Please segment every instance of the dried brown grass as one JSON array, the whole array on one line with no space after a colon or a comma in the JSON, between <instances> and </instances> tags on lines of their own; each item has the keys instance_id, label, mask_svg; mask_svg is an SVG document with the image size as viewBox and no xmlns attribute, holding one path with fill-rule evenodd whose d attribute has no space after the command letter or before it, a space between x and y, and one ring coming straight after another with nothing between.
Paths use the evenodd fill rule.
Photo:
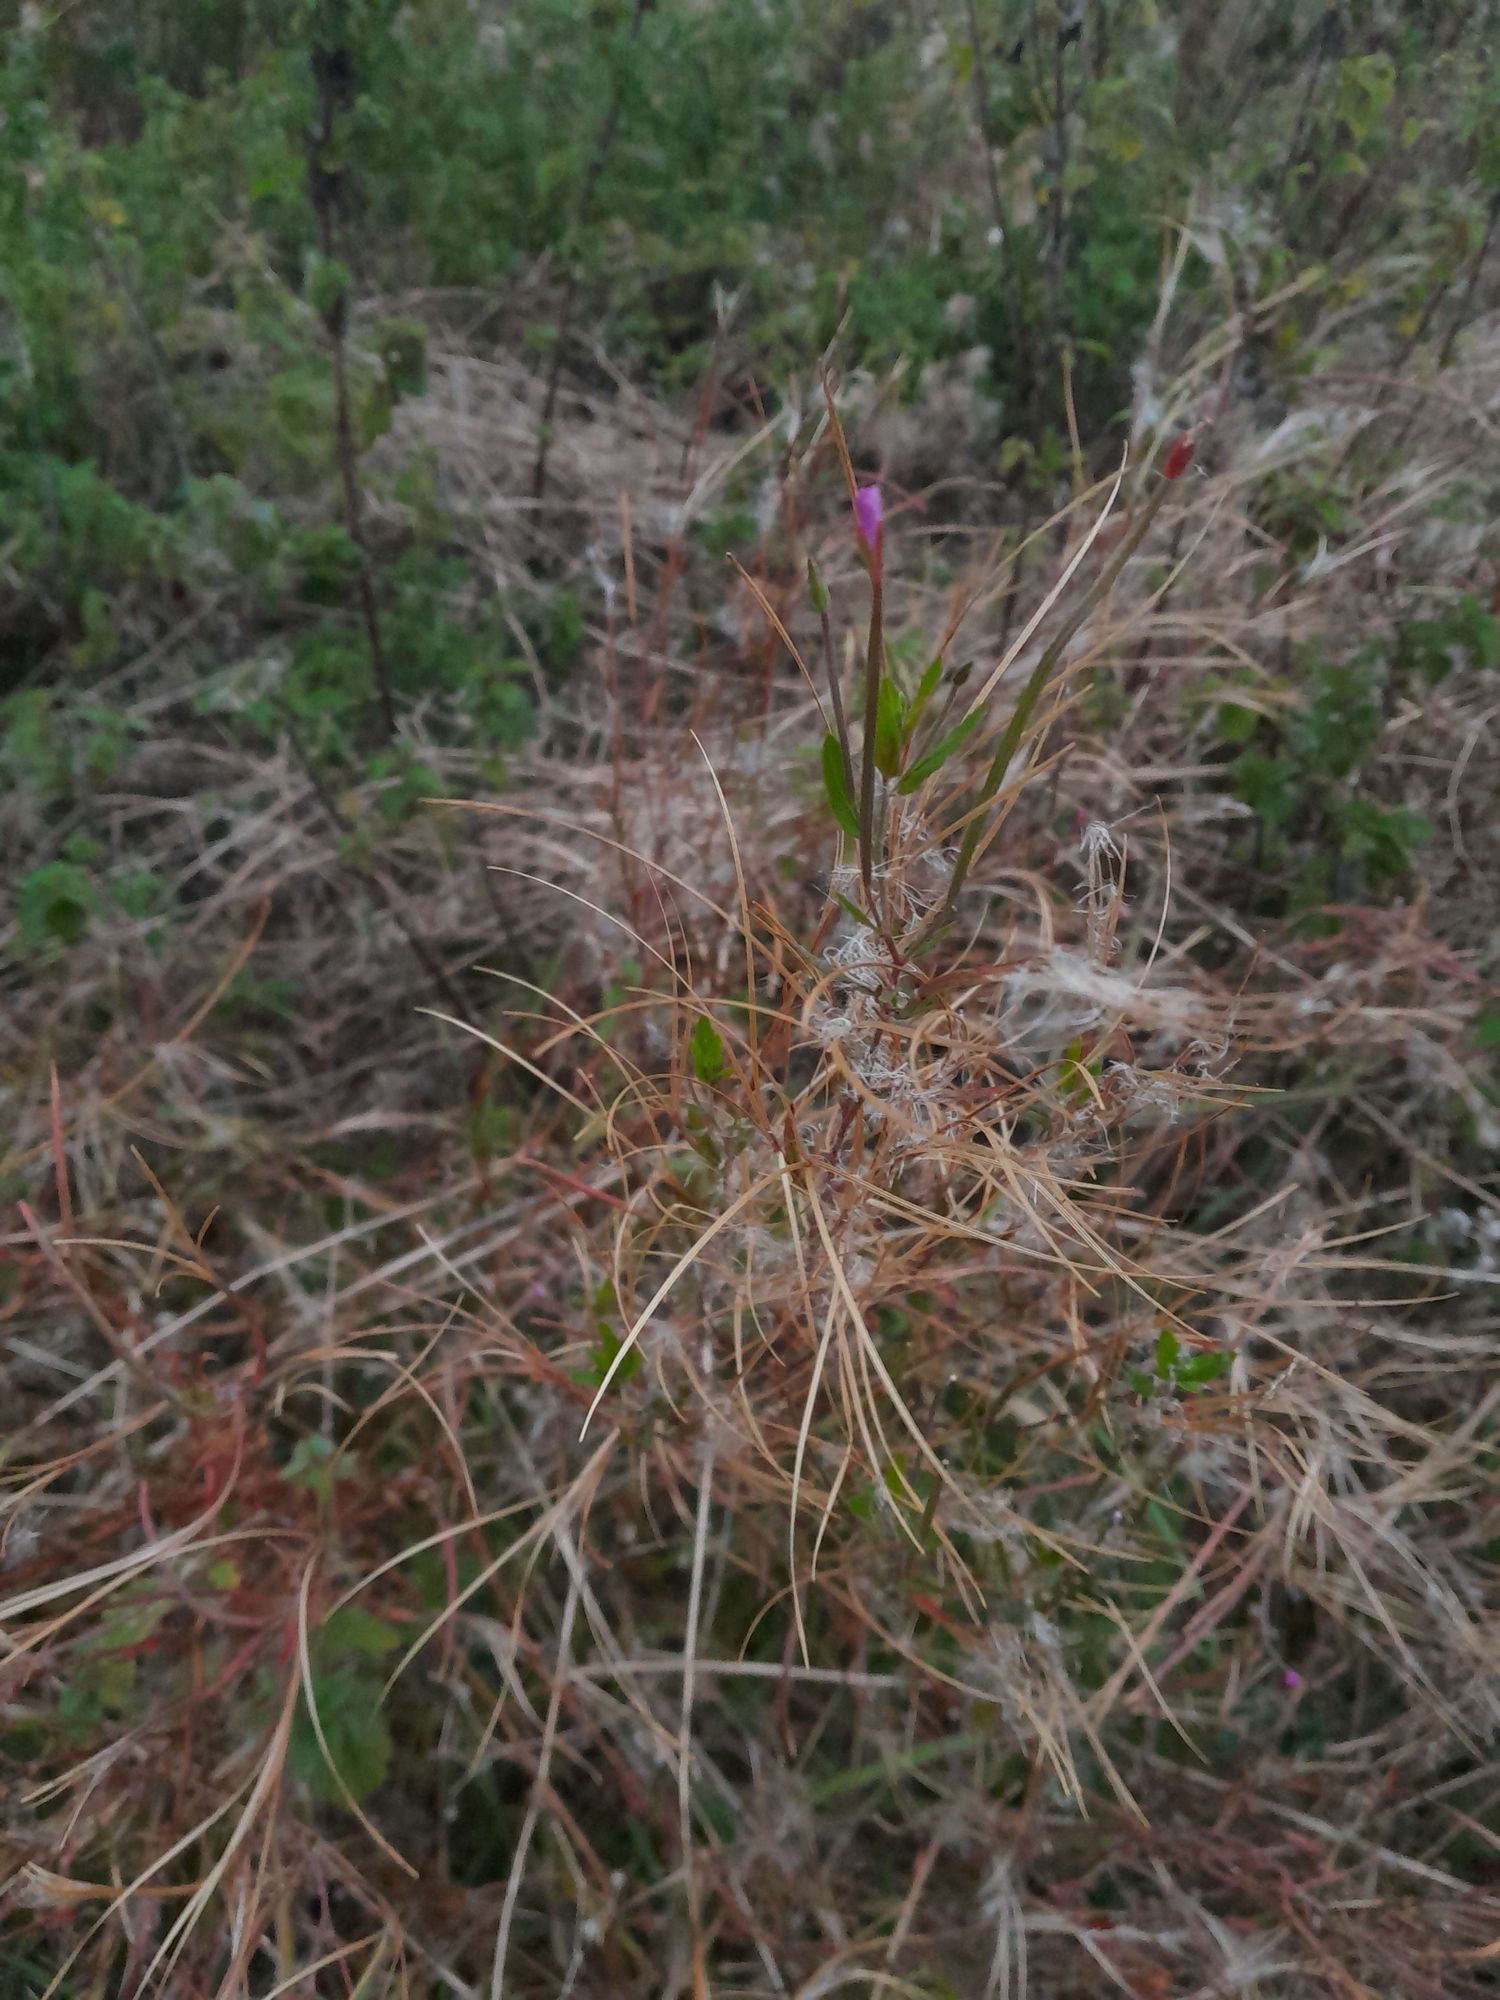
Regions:
<instances>
[{"instance_id":1,"label":"dried brown grass","mask_svg":"<svg viewBox=\"0 0 1500 2000\"><path fill-rule=\"evenodd\" d=\"M901 949L940 895L957 812L1034 652L1023 651L963 769L890 808L873 931L829 899L835 839L817 790L815 706L751 593L708 568L690 531L732 480L749 479L768 525L757 585L801 635L801 554L814 550L844 622L862 616L864 584L810 398L798 437L689 431L568 401L546 525L506 503L526 402L510 369L453 358L418 417L502 575L544 534L599 590L590 662L501 800L433 813L390 844L386 903L351 885L296 762L225 771L191 730L165 721L114 803L118 839L200 886L199 914L154 959L128 931L94 936L53 980L12 978L5 1053L26 1219L10 1231L3 1703L15 1751L3 1908L36 1990L186 1993L823 1993L1481 1995L1494 1967L1493 1209L1486 1165L1463 1134L1490 1100L1468 1033L1485 1000L1493 872L1478 798L1491 742L1482 676L1386 717L1373 781L1447 824L1407 897L1346 912L1336 940L1250 918L1241 824L1195 690L1231 668L1271 706L1293 640L1387 624L1393 592L1447 590L1482 554L1423 522L1420 497L1467 478L1494 371L1477 334L1455 379L1423 398L1401 476L1371 491L1350 559L1299 567L1268 544L1252 502L1269 466L1323 461L1360 384L1325 384L1329 422L1271 430L1225 391L1233 348L1216 335L1179 376L1183 417L1215 419L1199 463L1072 649L951 932L919 960ZM948 525L932 551L917 502L891 513L887 624L988 669L1079 545L1100 502L1084 480L1050 524ZM353 1602L400 1636L380 1673L397 1754L358 1810L313 1804L285 1762L318 1631ZM209 1003L240 960L301 993L289 1022ZM1162 1328L1228 1369L1186 1392L1152 1374ZM209 849L185 799L213 772L234 831ZM461 988L465 1027L410 952L414 928ZM497 1144L455 1134L492 1095L513 1107ZM320 1484L286 1476L308 1439L327 1449ZM502 925L497 981L463 974ZM1093 727L1086 696L1107 682L1121 712ZM691 1055L706 1018L725 1068Z\"/></svg>"}]
</instances>

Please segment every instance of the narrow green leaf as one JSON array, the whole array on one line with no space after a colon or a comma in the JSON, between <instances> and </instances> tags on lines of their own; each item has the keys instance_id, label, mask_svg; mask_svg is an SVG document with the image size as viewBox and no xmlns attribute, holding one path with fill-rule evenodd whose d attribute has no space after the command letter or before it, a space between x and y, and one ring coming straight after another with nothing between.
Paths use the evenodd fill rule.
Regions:
<instances>
[{"instance_id":1,"label":"narrow green leaf","mask_svg":"<svg viewBox=\"0 0 1500 2000\"><path fill-rule=\"evenodd\" d=\"M1170 1327L1163 1327L1158 1334L1155 1352L1156 1375L1165 1380L1171 1373L1180 1350L1179 1340Z\"/></svg>"},{"instance_id":2,"label":"narrow green leaf","mask_svg":"<svg viewBox=\"0 0 1500 2000\"><path fill-rule=\"evenodd\" d=\"M889 677L883 677L880 683L875 736L875 761L878 770L888 778L895 777L900 769L903 745L904 710L900 695Z\"/></svg>"},{"instance_id":3,"label":"narrow green leaf","mask_svg":"<svg viewBox=\"0 0 1500 2000\"><path fill-rule=\"evenodd\" d=\"M847 897L836 890L830 890L832 897L845 914L860 925L867 928L875 928L874 920Z\"/></svg>"},{"instance_id":4,"label":"narrow green leaf","mask_svg":"<svg viewBox=\"0 0 1500 2000\"><path fill-rule=\"evenodd\" d=\"M391 1753L391 1738L379 1710L379 1680L350 1667L313 1674L312 1690L327 1751L326 1758L304 1698L299 1701L288 1746L288 1765L318 1798L330 1803L343 1803L343 1792L329 1768L329 1758L356 1802L375 1789L385 1776Z\"/></svg>"},{"instance_id":5,"label":"narrow green leaf","mask_svg":"<svg viewBox=\"0 0 1500 2000\"><path fill-rule=\"evenodd\" d=\"M961 1758L977 1750L986 1740L982 1733L959 1732L921 1742L887 1760L838 1771L809 1788L813 1803L820 1804L855 1791L869 1784L894 1781L907 1771L940 1761L943 1755Z\"/></svg>"},{"instance_id":6,"label":"narrow green leaf","mask_svg":"<svg viewBox=\"0 0 1500 2000\"><path fill-rule=\"evenodd\" d=\"M373 1658L381 1658L398 1644L400 1634L395 1627L356 1605L349 1605L336 1610L326 1619L317 1636L316 1651L320 1659L331 1659L343 1653L358 1653Z\"/></svg>"},{"instance_id":7,"label":"narrow green leaf","mask_svg":"<svg viewBox=\"0 0 1500 2000\"><path fill-rule=\"evenodd\" d=\"M700 1082L710 1086L719 1081L729 1069L722 1040L712 1021L706 1016L700 1016L695 1025L690 1041L690 1057L694 1074Z\"/></svg>"},{"instance_id":8,"label":"narrow green leaf","mask_svg":"<svg viewBox=\"0 0 1500 2000\"><path fill-rule=\"evenodd\" d=\"M906 713L906 732L909 739L913 728L935 690L941 677L943 664L941 655L932 660L924 672Z\"/></svg>"},{"instance_id":9,"label":"narrow green leaf","mask_svg":"<svg viewBox=\"0 0 1500 2000\"><path fill-rule=\"evenodd\" d=\"M1174 1372L1177 1386L1190 1389L1204 1386L1220 1378L1230 1368L1231 1356L1219 1351L1199 1352L1177 1364Z\"/></svg>"},{"instance_id":10,"label":"narrow green leaf","mask_svg":"<svg viewBox=\"0 0 1500 2000\"><path fill-rule=\"evenodd\" d=\"M940 739L909 768L899 781L897 789L900 794L908 794L916 789L939 769L973 732L981 718L980 711L976 710Z\"/></svg>"},{"instance_id":11,"label":"narrow green leaf","mask_svg":"<svg viewBox=\"0 0 1500 2000\"><path fill-rule=\"evenodd\" d=\"M596 1386L605 1379L619 1354L624 1343L610 1326L600 1323L598 1327L598 1339L591 1353L594 1370L593 1380ZM638 1347L632 1347L625 1355L615 1374L615 1380L622 1383L633 1379L641 1368L641 1359Z\"/></svg>"},{"instance_id":12,"label":"narrow green leaf","mask_svg":"<svg viewBox=\"0 0 1500 2000\"><path fill-rule=\"evenodd\" d=\"M841 830L852 839L858 839L858 819L846 784L841 747L836 736L830 731L825 737L822 750L822 768L826 796L834 818Z\"/></svg>"},{"instance_id":13,"label":"narrow green leaf","mask_svg":"<svg viewBox=\"0 0 1500 2000\"><path fill-rule=\"evenodd\" d=\"M622 1340L606 1322L596 1321L597 1339L589 1351L589 1366L570 1372L570 1379L585 1387L598 1388L608 1376L623 1345ZM641 1359L638 1346L628 1350L615 1373L614 1379L621 1383L631 1380L640 1371Z\"/></svg>"}]
</instances>

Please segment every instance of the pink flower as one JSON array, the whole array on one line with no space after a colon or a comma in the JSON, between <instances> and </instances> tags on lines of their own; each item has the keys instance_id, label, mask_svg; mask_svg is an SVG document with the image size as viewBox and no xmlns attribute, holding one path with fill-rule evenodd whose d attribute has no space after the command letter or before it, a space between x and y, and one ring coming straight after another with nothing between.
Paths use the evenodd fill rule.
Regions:
<instances>
[{"instance_id":1,"label":"pink flower","mask_svg":"<svg viewBox=\"0 0 1500 2000\"><path fill-rule=\"evenodd\" d=\"M878 552L882 535L883 513L882 497L878 485L860 486L856 491L854 503L857 532L873 556Z\"/></svg>"},{"instance_id":2,"label":"pink flower","mask_svg":"<svg viewBox=\"0 0 1500 2000\"><path fill-rule=\"evenodd\" d=\"M1283 1675L1283 1685L1289 1689L1294 1689L1301 1685L1301 1676L1295 1669L1287 1668Z\"/></svg>"}]
</instances>

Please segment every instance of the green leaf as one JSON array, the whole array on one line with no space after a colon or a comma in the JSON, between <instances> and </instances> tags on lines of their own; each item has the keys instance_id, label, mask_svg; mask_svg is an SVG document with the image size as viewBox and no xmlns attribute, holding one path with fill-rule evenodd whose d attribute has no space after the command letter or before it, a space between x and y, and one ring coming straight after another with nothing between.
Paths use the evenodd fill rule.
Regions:
<instances>
[{"instance_id":1,"label":"green leaf","mask_svg":"<svg viewBox=\"0 0 1500 2000\"><path fill-rule=\"evenodd\" d=\"M1098 1064L1087 1064L1065 1057L1058 1066L1058 1088L1063 1098L1076 1105L1086 1105L1094 1095L1090 1079L1097 1074Z\"/></svg>"},{"instance_id":2,"label":"green leaf","mask_svg":"<svg viewBox=\"0 0 1500 2000\"><path fill-rule=\"evenodd\" d=\"M33 948L56 942L70 946L79 943L98 900L95 885L85 869L69 861L51 861L22 876L16 891L16 910L19 932L24 943Z\"/></svg>"},{"instance_id":3,"label":"green leaf","mask_svg":"<svg viewBox=\"0 0 1500 2000\"><path fill-rule=\"evenodd\" d=\"M590 1352L590 1366L573 1377L584 1385L596 1388L602 1385L623 1345L621 1338L607 1325L600 1324L596 1343ZM622 1383L633 1378L640 1371L641 1361L639 1346L634 1346L629 1350L616 1372L615 1380Z\"/></svg>"},{"instance_id":4,"label":"green leaf","mask_svg":"<svg viewBox=\"0 0 1500 2000\"><path fill-rule=\"evenodd\" d=\"M971 735L981 719L981 712L976 710L940 739L909 768L898 783L897 789L900 794L908 794L916 789L939 769Z\"/></svg>"},{"instance_id":5,"label":"green leaf","mask_svg":"<svg viewBox=\"0 0 1500 2000\"><path fill-rule=\"evenodd\" d=\"M139 868L127 871L110 885L115 899L124 913L142 923L163 913L170 900L169 887L164 879L149 869Z\"/></svg>"},{"instance_id":6,"label":"green leaf","mask_svg":"<svg viewBox=\"0 0 1500 2000\"><path fill-rule=\"evenodd\" d=\"M705 1015L698 1018L690 1039L690 1058L694 1075L702 1084L711 1085L719 1081L729 1070L722 1040L712 1021Z\"/></svg>"},{"instance_id":7,"label":"green leaf","mask_svg":"<svg viewBox=\"0 0 1500 2000\"><path fill-rule=\"evenodd\" d=\"M1363 861L1376 880L1394 880L1407 873L1414 850L1432 838L1433 826L1423 815L1404 808L1385 809L1363 798L1346 799L1339 811L1341 851L1345 858Z\"/></svg>"},{"instance_id":8,"label":"green leaf","mask_svg":"<svg viewBox=\"0 0 1500 2000\"><path fill-rule=\"evenodd\" d=\"M312 1675L312 1693L328 1755L324 1752L303 1695L295 1715L288 1748L288 1762L295 1775L306 1783L315 1797L330 1803L343 1803L344 1794L329 1767L330 1759L348 1793L358 1802L384 1779L391 1758L391 1737L378 1708L378 1685L367 1672L348 1667Z\"/></svg>"},{"instance_id":9,"label":"green leaf","mask_svg":"<svg viewBox=\"0 0 1500 2000\"><path fill-rule=\"evenodd\" d=\"M1180 1350L1179 1339L1170 1327L1163 1327L1158 1334L1155 1351L1155 1367L1157 1376L1164 1380L1171 1374Z\"/></svg>"},{"instance_id":10,"label":"green leaf","mask_svg":"<svg viewBox=\"0 0 1500 2000\"><path fill-rule=\"evenodd\" d=\"M318 252L311 252L308 257L305 276L305 295L310 305L328 327L337 327L345 314L352 289L352 275L347 267L337 260L325 258Z\"/></svg>"},{"instance_id":11,"label":"green leaf","mask_svg":"<svg viewBox=\"0 0 1500 2000\"><path fill-rule=\"evenodd\" d=\"M126 1604L114 1616L103 1621L80 1645L84 1652L134 1649L154 1634L170 1607L167 1598L163 1597Z\"/></svg>"},{"instance_id":12,"label":"green leaf","mask_svg":"<svg viewBox=\"0 0 1500 2000\"><path fill-rule=\"evenodd\" d=\"M1220 1378L1231 1366L1231 1357L1226 1353L1218 1351L1198 1352L1176 1365L1173 1372L1177 1387L1188 1389L1204 1386Z\"/></svg>"},{"instance_id":13,"label":"green leaf","mask_svg":"<svg viewBox=\"0 0 1500 2000\"><path fill-rule=\"evenodd\" d=\"M381 1658L399 1643L399 1634L393 1626L356 1605L347 1605L336 1610L326 1619L317 1636L317 1650L320 1658L331 1658L344 1654L357 1654L372 1658Z\"/></svg>"},{"instance_id":14,"label":"green leaf","mask_svg":"<svg viewBox=\"0 0 1500 2000\"><path fill-rule=\"evenodd\" d=\"M741 1827L733 1804L716 1791L711 1791L707 1784L694 1783L691 1806L695 1817L704 1823L723 1848L732 1846Z\"/></svg>"},{"instance_id":15,"label":"green leaf","mask_svg":"<svg viewBox=\"0 0 1500 2000\"><path fill-rule=\"evenodd\" d=\"M1217 718L1218 733L1221 741L1227 744L1238 746L1248 743L1255 733L1260 718L1255 710L1235 702L1225 702L1219 708Z\"/></svg>"},{"instance_id":16,"label":"green leaf","mask_svg":"<svg viewBox=\"0 0 1500 2000\"><path fill-rule=\"evenodd\" d=\"M1236 795L1271 829L1283 829L1290 823L1305 789L1294 766L1288 761L1257 750L1244 750L1227 768Z\"/></svg>"},{"instance_id":17,"label":"green leaf","mask_svg":"<svg viewBox=\"0 0 1500 2000\"><path fill-rule=\"evenodd\" d=\"M284 1481L301 1485L311 1492L321 1501L327 1501L331 1494L335 1475L330 1463L335 1448L328 1440L315 1434L298 1441L280 1475ZM341 1476L348 1476L346 1469Z\"/></svg>"},{"instance_id":18,"label":"green leaf","mask_svg":"<svg viewBox=\"0 0 1500 2000\"><path fill-rule=\"evenodd\" d=\"M941 677L943 665L940 655L932 660L924 672L906 713L905 722L906 732L909 739L913 728L935 690Z\"/></svg>"},{"instance_id":19,"label":"green leaf","mask_svg":"<svg viewBox=\"0 0 1500 2000\"><path fill-rule=\"evenodd\" d=\"M874 919L841 893L835 890L830 890L832 898L844 913L861 926L867 928L875 928Z\"/></svg>"},{"instance_id":20,"label":"green leaf","mask_svg":"<svg viewBox=\"0 0 1500 2000\"><path fill-rule=\"evenodd\" d=\"M376 333L388 384L394 397L419 394L426 387L426 331L420 322L407 319L393 319L379 324Z\"/></svg>"},{"instance_id":21,"label":"green leaf","mask_svg":"<svg viewBox=\"0 0 1500 2000\"><path fill-rule=\"evenodd\" d=\"M1490 671L1500 665L1500 621L1486 611L1472 594L1464 593L1453 608L1452 621L1460 639L1475 665Z\"/></svg>"},{"instance_id":22,"label":"green leaf","mask_svg":"<svg viewBox=\"0 0 1500 2000\"><path fill-rule=\"evenodd\" d=\"M900 769L903 748L904 712L900 695L889 677L882 677L879 687L874 752L877 769L888 778L895 777Z\"/></svg>"},{"instance_id":23,"label":"green leaf","mask_svg":"<svg viewBox=\"0 0 1500 2000\"><path fill-rule=\"evenodd\" d=\"M826 796L834 818L841 830L852 839L858 838L858 819L846 784L841 746L836 736L831 732L825 735L822 750L822 769Z\"/></svg>"}]
</instances>

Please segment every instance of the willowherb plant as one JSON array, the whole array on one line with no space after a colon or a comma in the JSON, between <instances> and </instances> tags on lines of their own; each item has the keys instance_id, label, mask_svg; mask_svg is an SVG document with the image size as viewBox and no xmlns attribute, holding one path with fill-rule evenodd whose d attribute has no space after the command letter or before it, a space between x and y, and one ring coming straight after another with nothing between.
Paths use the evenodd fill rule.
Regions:
<instances>
[{"instance_id":1,"label":"willowherb plant","mask_svg":"<svg viewBox=\"0 0 1500 2000\"><path fill-rule=\"evenodd\" d=\"M586 1425L605 1404L625 1435L642 1435L690 1384L711 1468L785 1504L780 1596L804 1665L841 1604L882 1653L930 1661L935 1644L950 1688L1002 1713L1071 1787L1077 1736L1097 1737L1139 1609L1125 1522L1176 1460L1239 1421L1229 1394L1235 1346L1200 1329L1205 1301L1236 1270L1233 1253L1173 1230L1162 1218L1183 1133L1214 1114L1233 1052L1219 1008L1199 982L1156 978L1150 953L1121 953L1128 846L1105 825L1087 825L1078 848L1081 925L1036 885L1043 922L1029 929L1008 899L976 898L967 946L955 946L971 873L1012 810L1063 678L1069 641L1109 592L1192 455L1185 439L1135 489L1133 508L1110 553L1061 616L973 780L960 753L992 732L993 672L970 699L941 654L904 687L883 647L885 524L879 489L857 483L829 402L871 598L855 741L820 571L809 565L809 597L823 634L830 718L821 756L826 806L847 854L828 868L826 897L809 925L750 895L736 860L739 906L708 913L732 933L738 990L700 993L669 932L651 949L668 978L665 1067L631 1066L601 1117L634 1193L615 1230L612 1273L626 1323L598 1364ZM1017 656L1079 569L1126 484L1122 472L1081 548L1011 651Z\"/></svg>"}]
</instances>

